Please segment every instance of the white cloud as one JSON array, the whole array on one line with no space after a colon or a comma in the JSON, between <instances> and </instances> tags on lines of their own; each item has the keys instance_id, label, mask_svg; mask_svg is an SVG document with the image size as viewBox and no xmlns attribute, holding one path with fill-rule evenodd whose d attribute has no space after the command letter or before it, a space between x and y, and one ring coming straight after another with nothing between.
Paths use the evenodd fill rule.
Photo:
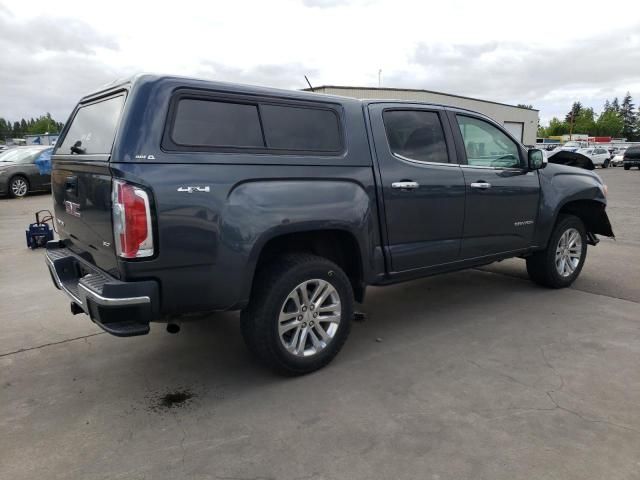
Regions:
<instances>
[{"instance_id":1,"label":"white cloud","mask_svg":"<svg viewBox=\"0 0 640 480\"><path fill-rule=\"evenodd\" d=\"M561 10L556 1L540 0L534 5L488 0L481 2L456 0L438 3L415 0L319 0L227 1L135 2L119 0L104 4L75 0L55 3L33 0L0 7L0 115L13 119L50 111L56 118L65 118L79 97L109 81L141 71L177 74L290 88L305 88L304 74L308 75L313 85L330 84L377 86L379 68L386 86L424 88L512 103L530 103L541 109L542 119L564 114L575 99L599 108L605 98L630 92L640 97L640 24L637 1L608 2L606 11L615 13L615 21L594 21L593 11L603 11L603 5L584 1L563 2Z\"/></svg>"}]
</instances>

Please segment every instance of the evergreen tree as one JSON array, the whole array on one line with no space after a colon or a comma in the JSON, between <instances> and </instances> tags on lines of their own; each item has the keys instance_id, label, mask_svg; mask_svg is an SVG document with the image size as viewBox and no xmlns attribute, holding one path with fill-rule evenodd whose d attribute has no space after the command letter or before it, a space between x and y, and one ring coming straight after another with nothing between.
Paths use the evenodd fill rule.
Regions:
<instances>
[{"instance_id":1,"label":"evergreen tree","mask_svg":"<svg viewBox=\"0 0 640 480\"><path fill-rule=\"evenodd\" d=\"M620 109L619 102L617 97L616 96L611 104L611 109L617 113L619 113Z\"/></svg>"},{"instance_id":2,"label":"evergreen tree","mask_svg":"<svg viewBox=\"0 0 640 480\"><path fill-rule=\"evenodd\" d=\"M581 102L577 101L579 102L574 102L571 109L567 114L565 118L565 122L570 125L572 121L575 122L575 120L579 115L581 112L583 108Z\"/></svg>"},{"instance_id":3,"label":"evergreen tree","mask_svg":"<svg viewBox=\"0 0 640 480\"><path fill-rule=\"evenodd\" d=\"M638 119L635 110L635 106L633 103L632 98L629 92L627 92L620 107L620 116L623 122L622 135L624 137L631 141L635 140L638 133L637 126Z\"/></svg>"}]
</instances>

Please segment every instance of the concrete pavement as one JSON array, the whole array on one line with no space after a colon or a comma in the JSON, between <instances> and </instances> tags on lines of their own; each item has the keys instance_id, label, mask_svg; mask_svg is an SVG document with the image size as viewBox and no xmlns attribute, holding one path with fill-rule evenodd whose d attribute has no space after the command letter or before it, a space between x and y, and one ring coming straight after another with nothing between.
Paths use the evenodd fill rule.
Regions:
<instances>
[{"instance_id":1,"label":"concrete pavement","mask_svg":"<svg viewBox=\"0 0 640 480\"><path fill-rule=\"evenodd\" d=\"M523 261L514 261L370 291L363 309L369 316L365 323L356 323L343 351L328 368L303 378L282 379L257 366L246 352L239 333L237 314L216 314L184 323L181 334L171 337L157 324L149 336L120 339L103 334L83 316L70 316L66 299L52 287L39 252L24 247L23 231L30 213L51 203L46 194L19 201L0 199L0 322L0 478L95 479L373 479L640 479L640 287L637 281L640 256L640 224L636 206L640 198L640 172L610 169L600 172L609 185L612 223L619 238L590 249L584 272L572 290L548 291L523 279Z\"/></svg>"}]
</instances>

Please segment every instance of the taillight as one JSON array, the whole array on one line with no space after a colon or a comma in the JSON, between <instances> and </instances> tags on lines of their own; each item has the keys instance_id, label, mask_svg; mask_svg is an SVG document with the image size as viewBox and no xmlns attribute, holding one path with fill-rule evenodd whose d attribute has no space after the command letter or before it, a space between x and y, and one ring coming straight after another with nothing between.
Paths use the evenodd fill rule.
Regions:
<instances>
[{"instance_id":1,"label":"taillight","mask_svg":"<svg viewBox=\"0 0 640 480\"><path fill-rule=\"evenodd\" d=\"M114 236L117 254L124 259L147 257L154 255L153 237L149 198L145 190L120 180L113 180L113 203L112 207L113 213Z\"/></svg>"}]
</instances>

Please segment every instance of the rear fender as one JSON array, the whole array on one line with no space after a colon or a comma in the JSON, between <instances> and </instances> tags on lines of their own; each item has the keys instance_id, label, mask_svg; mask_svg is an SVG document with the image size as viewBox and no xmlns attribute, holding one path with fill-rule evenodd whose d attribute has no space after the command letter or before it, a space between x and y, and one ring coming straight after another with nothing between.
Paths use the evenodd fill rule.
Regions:
<instances>
[{"instance_id":1,"label":"rear fender","mask_svg":"<svg viewBox=\"0 0 640 480\"><path fill-rule=\"evenodd\" d=\"M248 182L238 185L230 194L223 215L222 229L224 238L237 238L239 242L248 241L253 242L245 270L242 292L242 303L246 303L249 297L257 262L264 247L269 241L277 237L294 233L329 230L348 232L357 241L364 280L368 278L373 270L374 240L377 236L377 224L372 199L360 184L347 180L301 180L264 180Z\"/></svg>"}]
</instances>

